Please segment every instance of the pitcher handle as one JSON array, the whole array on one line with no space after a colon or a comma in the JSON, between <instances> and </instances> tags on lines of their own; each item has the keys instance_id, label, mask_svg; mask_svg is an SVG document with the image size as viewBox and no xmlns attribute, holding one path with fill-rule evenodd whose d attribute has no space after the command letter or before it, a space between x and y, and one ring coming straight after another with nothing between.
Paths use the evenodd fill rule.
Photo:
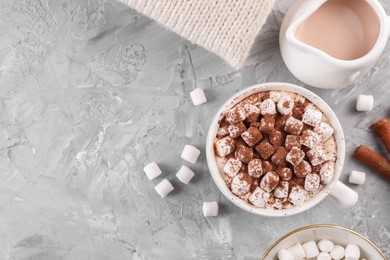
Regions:
<instances>
[{"instance_id":1,"label":"pitcher handle","mask_svg":"<svg viewBox=\"0 0 390 260\"><path fill-rule=\"evenodd\" d=\"M344 207L348 208L352 207L357 203L358 199L358 194L353 190L338 180L337 182L330 193L333 197L341 203Z\"/></svg>"}]
</instances>

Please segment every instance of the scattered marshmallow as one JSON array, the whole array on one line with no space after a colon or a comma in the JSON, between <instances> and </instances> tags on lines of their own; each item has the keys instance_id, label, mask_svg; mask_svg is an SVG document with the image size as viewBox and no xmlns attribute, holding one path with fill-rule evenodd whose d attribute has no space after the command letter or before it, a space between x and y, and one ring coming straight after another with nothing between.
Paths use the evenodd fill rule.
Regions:
<instances>
[{"instance_id":1,"label":"scattered marshmallow","mask_svg":"<svg viewBox=\"0 0 390 260\"><path fill-rule=\"evenodd\" d=\"M352 170L349 176L349 182L355 184L361 185L364 184L366 176L365 172L363 172Z\"/></svg>"},{"instance_id":2,"label":"scattered marshmallow","mask_svg":"<svg viewBox=\"0 0 390 260\"><path fill-rule=\"evenodd\" d=\"M149 180L152 180L159 176L162 172L158 165L154 162L151 162L143 168L143 170L147 176Z\"/></svg>"},{"instance_id":3,"label":"scattered marshmallow","mask_svg":"<svg viewBox=\"0 0 390 260\"><path fill-rule=\"evenodd\" d=\"M333 249L330 253L330 256L335 260L339 260L343 258L345 254L345 250L342 246L338 245L335 245Z\"/></svg>"},{"instance_id":4,"label":"scattered marshmallow","mask_svg":"<svg viewBox=\"0 0 390 260\"><path fill-rule=\"evenodd\" d=\"M319 111L311 108L307 108L304 113L302 118L302 122L304 123L315 127L316 126L321 122L322 118L322 112Z\"/></svg>"},{"instance_id":5,"label":"scattered marshmallow","mask_svg":"<svg viewBox=\"0 0 390 260\"><path fill-rule=\"evenodd\" d=\"M312 258L316 257L319 253L319 250L317 246L315 241L312 240L312 241L307 242L302 245L303 249L304 248L306 256L306 258Z\"/></svg>"},{"instance_id":6,"label":"scattered marshmallow","mask_svg":"<svg viewBox=\"0 0 390 260\"><path fill-rule=\"evenodd\" d=\"M270 114L268 115L273 115L277 113L275 104L272 99L265 99L260 105L261 114L263 115Z\"/></svg>"},{"instance_id":7,"label":"scattered marshmallow","mask_svg":"<svg viewBox=\"0 0 390 260\"><path fill-rule=\"evenodd\" d=\"M316 259L319 260L331 260L331 257L329 253L325 252L321 252L317 257Z\"/></svg>"},{"instance_id":8,"label":"scattered marshmallow","mask_svg":"<svg viewBox=\"0 0 390 260\"><path fill-rule=\"evenodd\" d=\"M318 243L318 247L322 253L323 252L328 253L332 251L334 247L334 243L332 241L324 239L325 240L320 240Z\"/></svg>"},{"instance_id":9,"label":"scattered marshmallow","mask_svg":"<svg viewBox=\"0 0 390 260\"><path fill-rule=\"evenodd\" d=\"M176 175L176 176L182 183L187 184L188 184L193 177L194 177L195 173L188 167L183 165L179 170Z\"/></svg>"},{"instance_id":10,"label":"scattered marshmallow","mask_svg":"<svg viewBox=\"0 0 390 260\"><path fill-rule=\"evenodd\" d=\"M252 204L256 206L261 208L265 206L268 201L270 197L270 193L267 192L263 190L259 187L257 187L251 195L250 194L249 200Z\"/></svg>"},{"instance_id":11,"label":"scattered marshmallow","mask_svg":"<svg viewBox=\"0 0 390 260\"><path fill-rule=\"evenodd\" d=\"M195 147L191 145L185 145L185 146L181 155L181 158L193 164L195 164L200 154L200 150L199 150Z\"/></svg>"},{"instance_id":12,"label":"scattered marshmallow","mask_svg":"<svg viewBox=\"0 0 390 260\"><path fill-rule=\"evenodd\" d=\"M281 249L278 253L277 255L279 260L294 260L294 256L286 249Z\"/></svg>"},{"instance_id":13,"label":"scattered marshmallow","mask_svg":"<svg viewBox=\"0 0 390 260\"><path fill-rule=\"evenodd\" d=\"M357 203L359 195L353 190L352 189L341 182L336 182L336 183L333 187L333 191L335 191L330 194L339 201L346 207L348 208L352 207Z\"/></svg>"},{"instance_id":14,"label":"scattered marshmallow","mask_svg":"<svg viewBox=\"0 0 390 260\"><path fill-rule=\"evenodd\" d=\"M373 109L373 105L374 99L372 95L359 95L357 99L357 102L356 107L357 111L366 112L370 111Z\"/></svg>"},{"instance_id":15,"label":"scattered marshmallow","mask_svg":"<svg viewBox=\"0 0 390 260\"><path fill-rule=\"evenodd\" d=\"M198 106L202 104L207 102L207 99L204 93L203 89L199 88L197 88L191 92L190 93L191 98L194 105L194 106Z\"/></svg>"},{"instance_id":16,"label":"scattered marshmallow","mask_svg":"<svg viewBox=\"0 0 390 260\"><path fill-rule=\"evenodd\" d=\"M290 96L286 95L283 95L279 100L277 104L277 108L279 112L283 115L287 115L291 113L294 106L294 102L292 98Z\"/></svg>"},{"instance_id":17,"label":"scattered marshmallow","mask_svg":"<svg viewBox=\"0 0 390 260\"><path fill-rule=\"evenodd\" d=\"M306 257L304 248L302 246L300 243L298 243L293 246L289 248L288 249L289 252L293 255L294 259L302 259Z\"/></svg>"},{"instance_id":18,"label":"scattered marshmallow","mask_svg":"<svg viewBox=\"0 0 390 260\"><path fill-rule=\"evenodd\" d=\"M166 179L165 179L155 186L155 188L156 192L163 198L167 196L170 192L174 190L174 188L170 182Z\"/></svg>"},{"instance_id":19,"label":"scattered marshmallow","mask_svg":"<svg viewBox=\"0 0 390 260\"><path fill-rule=\"evenodd\" d=\"M334 129L327 123L323 122L321 122L312 130L315 132L319 134L321 138L322 142L324 142L330 138L333 134L334 133Z\"/></svg>"},{"instance_id":20,"label":"scattered marshmallow","mask_svg":"<svg viewBox=\"0 0 390 260\"><path fill-rule=\"evenodd\" d=\"M232 177L236 176L240 169L242 165L242 162L239 160L234 158L230 158L226 163L223 169L224 173L230 177Z\"/></svg>"},{"instance_id":21,"label":"scattered marshmallow","mask_svg":"<svg viewBox=\"0 0 390 260\"><path fill-rule=\"evenodd\" d=\"M203 202L203 213L204 217L214 217L218 215L218 203L214 201L210 202Z\"/></svg>"},{"instance_id":22,"label":"scattered marshmallow","mask_svg":"<svg viewBox=\"0 0 390 260\"><path fill-rule=\"evenodd\" d=\"M360 256L360 250L358 246L354 244L348 244L345 250L345 260L359 260Z\"/></svg>"}]
</instances>

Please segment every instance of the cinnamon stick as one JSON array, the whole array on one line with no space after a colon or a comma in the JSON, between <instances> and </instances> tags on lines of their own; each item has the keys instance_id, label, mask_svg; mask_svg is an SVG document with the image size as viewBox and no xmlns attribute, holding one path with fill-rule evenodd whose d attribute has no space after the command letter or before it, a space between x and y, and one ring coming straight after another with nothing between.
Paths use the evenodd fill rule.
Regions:
<instances>
[{"instance_id":1,"label":"cinnamon stick","mask_svg":"<svg viewBox=\"0 0 390 260\"><path fill-rule=\"evenodd\" d=\"M360 145L357 149L354 154L354 158L355 157L373 169L381 173L385 176L389 178L390 178L390 161L363 145Z\"/></svg>"},{"instance_id":2,"label":"cinnamon stick","mask_svg":"<svg viewBox=\"0 0 390 260\"><path fill-rule=\"evenodd\" d=\"M383 118L383 119L373 124L372 127L374 131L384 144L388 152L390 153L390 123L389 123L387 118Z\"/></svg>"}]
</instances>

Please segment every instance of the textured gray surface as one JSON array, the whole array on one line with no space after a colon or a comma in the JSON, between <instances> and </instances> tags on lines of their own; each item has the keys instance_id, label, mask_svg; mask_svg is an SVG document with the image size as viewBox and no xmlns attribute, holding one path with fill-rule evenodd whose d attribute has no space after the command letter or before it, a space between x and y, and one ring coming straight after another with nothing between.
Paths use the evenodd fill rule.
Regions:
<instances>
[{"instance_id":1,"label":"textured gray surface","mask_svg":"<svg viewBox=\"0 0 390 260\"><path fill-rule=\"evenodd\" d=\"M273 241L287 232L302 226L315 223L333 223L352 228L372 239L388 257L390 253L390 182L367 169L350 157L356 146L362 143L385 154L385 150L369 131L370 124L376 120L389 115L390 81L389 46L370 73L351 87L332 91L309 88L325 99L334 109L344 128L347 139L347 160L341 179L345 181L350 169L367 170L366 185L352 187L361 195L358 205L351 209L339 208L331 198L327 198L316 207L302 214L282 219L274 219L251 215L239 209L225 199L217 189L208 172L203 152L194 170L198 174L188 186L179 183L173 176L183 162L179 157L184 144L191 143L203 150L209 123L219 106L233 93L254 83L281 81L300 84L288 71L284 65L278 49L278 29L286 11L293 1L278 1L258 39L244 69L237 71L232 69L216 56L168 31L155 23L115 1L81 0L1 0L0 7L1 20L0 27L0 132L0 259L257 259ZM153 160L160 164L166 178L172 180L176 190L164 200L156 195L152 185L160 180L148 181L142 171L143 164ZM361 93L372 94L375 98L375 109L369 113L357 113L354 108L356 96ZM222 207L219 218L202 218L201 208L202 200L217 200ZM205 105L193 108L188 93L195 87L203 87L209 100ZM390 13L390 2L381 0L386 10Z\"/></svg>"}]
</instances>

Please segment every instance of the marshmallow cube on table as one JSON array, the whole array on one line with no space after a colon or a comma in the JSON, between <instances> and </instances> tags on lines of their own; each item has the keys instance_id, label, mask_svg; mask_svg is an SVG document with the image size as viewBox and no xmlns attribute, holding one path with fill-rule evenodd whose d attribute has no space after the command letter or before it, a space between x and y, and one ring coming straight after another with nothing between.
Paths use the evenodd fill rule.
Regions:
<instances>
[{"instance_id":1,"label":"marshmallow cube on table","mask_svg":"<svg viewBox=\"0 0 390 260\"><path fill-rule=\"evenodd\" d=\"M293 255L294 259L302 259L306 257L306 254L304 249L300 243L298 243L293 246L287 249L287 250Z\"/></svg>"},{"instance_id":2,"label":"marshmallow cube on table","mask_svg":"<svg viewBox=\"0 0 390 260\"><path fill-rule=\"evenodd\" d=\"M279 260L294 260L294 256L286 249L281 249L278 253L277 255Z\"/></svg>"},{"instance_id":3,"label":"marshmallow cube on table","mask_svg":"<svg viewBox=\"0 0 390 260\"><path fill-rule=\"evenodd\" d=\"M319 254L319 250L315 241L310 241L305 243L301 246L304 248L305 252L306 258L313 258L315 257Z\"/></svg>"},{"instance_id":4,"label":"marshmallow cube on table","mask_svg":"<svg viewBox=\"0 0 390 260\"><path fill-rule=\"evenodd\" d=\"M182 152L181 157L183 159L193 164L195 164L200 154L200 150L195 147L191 145L185 145L185 146Z\"/></svg>"},{"instance_id":5,"label":"marshmallow cube on table","mask_svg":"<svg viewBox=\"0 0 390 260\"><path fill-rule=\"evenodd\" d=\"M147 176L149 180L152 180L159 176L161 173L161 171L157 164L155 162L151 162L143 168L143 170Z\"/></svg>"},{"instance_id":6,"label":"marshmallow cube on table","mask_svg":"<svg viewBox=\"0 0 390 260\"><path fill-rule=\"evenodd\" d=\"M176 176L182 183L187 184L190 182L190 181L194 176L195 175L193 171L188 167L183 165L179 170L176 175Z\"/></svg>"},{"instance_id":7,"label":"marshmallow cube on table","mask_svg":"<svg viewBox=\"0 0 390 260\"><path fill-rule=\"evenodd\" d=\"M364 184L366 175L364 172L356 171L352 170L349 176L349 182L355 184L361 185Z\"/></svg>"},{"instance_id":8,"label":"marshmallow cube on table","mask_svg":"<svg viewBox=\"0 0 390 260\"><path fill-rule=\"evenodd\" d=\"M194 106L198 106L202 104L207 102L207 99L204 93L203 89L199 88L197 88L191 92L190 93L191 98L194 105Z\"/></svg>"},{"instance_id":9,"label":"marshmallow cube on table","mask_svg":"<svg viewBox=\"0 0 390 260\"><path fill-rule=\"evenodd\" d=\"M165 179L155 186L155 188L156 192L163 198L167 196L170 192L174 190L174 188L170 182L166 179Z\"/></svg>"},{"instance_id":10,"label":"marshmallow cube on table","mask_svg":"<svg viewBox=\"0 0 390 260\"><path fill-rule=\"evenodd\" d=\"M214 217L218 215L218 203L214 201L210 202L203 202L203 213L204 217Z\"/></svg>"},{"instance_id":11,"label":"marshmallow cube on table","mask_svg":"<svg viewBox=\"0 0 390 260\"><path fill-rule=\"evenodd\" d=\"M348 244L345 250L345 260L359 260L360 256L360 250L358 246L354 244Z\"/></svg>"},{"instance_id":12,"label":"marshmallow cube on table","mask_svg":"<svg viewBox=\"0 0 390 260\"><path fill-rule=\"evenodd\" d=\"M373 109L373 105L374 99L372 95L359 95L357 99L356 107L357 111L366 112L370 111Z\"/></svg>"}]
</instances>

